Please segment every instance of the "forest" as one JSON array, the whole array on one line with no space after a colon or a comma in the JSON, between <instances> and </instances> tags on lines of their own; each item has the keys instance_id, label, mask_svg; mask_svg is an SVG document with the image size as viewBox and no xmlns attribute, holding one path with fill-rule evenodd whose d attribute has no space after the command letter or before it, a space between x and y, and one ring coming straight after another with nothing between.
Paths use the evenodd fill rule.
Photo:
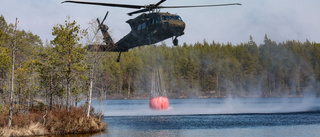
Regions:
<instances>
[{"instance_id":1,"label":"forest","mask_svg":"<svg viewBox=\"0 0 320 137\"><path fill-rule=\"evenodd\" d=\"M92 68L90 54L86 54L86 47L78 42L88 33L68 17L64 24L53 25L52 34L55 38L44 45L39 37L31 32L18 29L18 18L14 24L6 22L3 16L0 17L0 111L0 136L29 136L50 135L92 133L104 131L108 125L101 120L102 112L96 112L91 105L91 98L92 88L87 88L93 84L88 84L88 79L93 80L92 75L88 78L87 74ZM77 106L77 103L83 99L79 97L84 94L87 94L87 103Z\"/></svg>"},{"instance_id":2,"label":"forest","mask_svg":"<svg viewBox=\"0 0 320 137\"><path fill-rule=\"evenodd\" d=\"M201 41L197 43L172 46L164 43L136 48L122 54L121 62L115 62L119 53L87 52L87 44L91 42L85 38L90 34L90 29L83 29L74 21L66 20L65 24L60 24L53 26L52 33L54 39L43 43L40 37L30 31L16 30L14 24L6 22L5 18L1 15L0 20L0 103L2 107L9 102L11 86L12 64L12 51L15 51L14 74L14 89L13 98L16 104L31 104L35 101L40 101L46 104L64 104L77 106L80 101L86 99L88 91L92 88L94 99L121 99L125 98L132 99L149 98L152 82L151 78L154 69L160 68L168 98L221 98L230 96L235 97L302 97L308 95L320 96L320 44L315 42L290 40L279 43L271 40L266 33L263 43L259 45L255 43L253 37L248 36L248 42L238 44ZM16 44L16 48L11 47Z\"/></svg>"}]
</instances>

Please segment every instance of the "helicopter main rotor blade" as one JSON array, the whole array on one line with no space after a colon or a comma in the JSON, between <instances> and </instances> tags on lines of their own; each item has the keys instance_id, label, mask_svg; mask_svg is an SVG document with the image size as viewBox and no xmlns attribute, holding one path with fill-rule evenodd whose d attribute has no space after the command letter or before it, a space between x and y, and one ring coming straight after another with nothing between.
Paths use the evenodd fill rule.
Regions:
<instances>
[{"instance_id":1,"label":"helicopter main rotor blade","mask_svg":"<svg viewBox=\"0 0 320 137\"><path fill-rule=\"evenodd\" d=\"M207 7L222 6L240 5L243 5L239 3L224 4L212 5L204 5L188 6L157 6L160 4L165 1L167 0L163 0L154 5L150 5L150 6L140 10L128 13L128 15L130 15L131 17L131 15L139 13L144 12L150 11L154 9L167 8L190 8L203 7Z\"/></svg>"},{"instance_id":2,"label":"helicopter main rotor blade","mask_svg":"<svg viewBox=\"0 0 320 137\"><path fill-rule=\"evenodd\" d=\"M154 7L157 7L161 4L167 0L161 0L161 1L154 5Z\"/></svg>"},{"instance_id":3,"label":"helicopter main rotor blade","mask_svg":"<svg viewBox=\"0 0 320 137\"><path fill-rule=\"evenodd\" d=\"M127 8L140 9L146 7L141 5L137 5L121 4L107 3L93 2L77 1L68 0L66 1L61 2L64 3L72 3L83 4L96 5L105 6L118 7Z\"/></svg>"},{"instance_id":4,"label":"helicopter main rotor blade","mask_svg":"<svg viewBox=\"0 0 320 137\"><path fill-rule=\"evenodd\" d=\"M150 11L154 9L157 9L159 6L161 4L167 0L162 0L158 2L159 3L147 5L143 8L145 9L143 9L136 11L128 13L129 16L130 14L130 16L134 14L145 12Z\"/></svg>"},{"instance_id":5,"label":"helicopter main rotor blade","mask_svg":"<svg viewBox=\"0 0 320 137\"><path fill-rule=\"evenodd\" d=\"M142 9L140 10L128 13L129 16L133 16L131 15L144 12L151 11L149 9Z\"/></svg>"},{"instance_id":6,"label":"helicopter main rotor blade","mask_svg":"<svg viewBox=\"0 0 320 137\"><path fill-rule=\"evenodd\" d=\"M239 5L243 5L239 3L232 3L230 4L225 4L211 5L203 5L189 6L158 6L158 8L190 8L203 7L207 7L222 6L226 6Z\"/></svg>"},{"instance_id":7,"label":"helicopter main rotor blade","mask_svg":"<svg viewBox=\"0 0 320 137\"><path fill-rule=\"evenodd\" d=\"M92 2L80 1L66 0L61 3L73 3L82 4L97 5L104 6L119 7L124 8L141 9L136 11L134 11L127 14L130 15L130 16L134 14L150 11L155 10L153 9L168 8L188 8L205 7L222 6L240 5L243 5L239 3L224 4L212 5L205 5L187 6L161 6L159 5L166 1L167 0L162 0L155 4L145 5L138 5L122 4L108 3ZM102 22L105 20L104 18Z\"/></svg>"}]
</instances>

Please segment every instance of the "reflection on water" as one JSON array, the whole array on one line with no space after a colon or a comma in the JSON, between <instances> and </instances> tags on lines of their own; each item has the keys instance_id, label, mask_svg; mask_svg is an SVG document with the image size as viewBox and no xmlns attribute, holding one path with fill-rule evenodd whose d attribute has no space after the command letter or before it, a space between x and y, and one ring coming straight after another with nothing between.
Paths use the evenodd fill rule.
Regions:
<instances>
[{"instance_id":1,"label":"reflection on water","mask_svg":"<svg viewBox=\"0 0 320 137\"><path fill-rule=\"evenodd\" d=\"M238 136L242 137L255 136L280 136L284 137L303 136L314 137L318 136L320 129L320 112L305 112L301 113L289 113L267 114L235 114L203 115L178 115L156 116L109 116L104 119L110 125L107 129L107 133L96 135L97 136L109 136L113 137L122 136L189 136L191 137L198 136Z\"/></svg>"},{"instance_id":2,"label":"reflection on water","mask_svg":"<svg viewBox=\"0 0 320 137\"><path fill-rule=\"evenodd\" d=\"M38 137L90 137L98 135L96 136L102 136L106 134L106 132L99 132L101 133L97 133L85 134L75 134L61 135L54 135L40 136Z\"/></svg>"},{"instance_id":3,"label":"reflection on water","mask_svg":"<svg viewBox=\"0 0 320 137\"><path fill-rule=\"evenodd\" d=\"M241 128L219 129L208 129L186 130L151 130L147 131L141 130L120 130L122 131L117 130L112 132L113 133L96 135L93 137L101 137L105 136L112 137L272 137L276 136L283 137L319 137L320 126L316 125L299 125L297 126L277 126L271 127Z\"/></svg>"}]
</instances>

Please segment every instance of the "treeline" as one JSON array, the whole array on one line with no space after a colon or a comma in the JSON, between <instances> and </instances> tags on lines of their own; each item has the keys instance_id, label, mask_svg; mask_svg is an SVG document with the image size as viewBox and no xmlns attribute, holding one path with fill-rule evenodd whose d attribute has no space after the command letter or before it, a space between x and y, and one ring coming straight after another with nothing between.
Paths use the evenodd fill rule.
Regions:
<instances>
[{"instance_id":1,"label":"treeline","mask_svg":"<svg viewBox=\"0 0 320 137\"><path fill-rule=\"evenodd\" d=\"M28 104L32 106L33 99L40 99L51 106L55 104L64 104L75 105L87 96L87 92L91 89L90 83L93 83L92 88L94 96L102 99L109 98L148 98L150 94L154 69L161 68L164 85L168 96L173 98L192 97L224 97L228 96L247 97L299 97L309 93L319 96L320 88L320 44L308 41L302 42L292 40L280 43L276 43L266 36L263 44L257 45L251 36L248 42L235 45L228 43L204 42L193 44L184 44L174 47L163 43L157 46L145 46L133 49L123 54L119 63L115 61L119 53L102 53L86 52L86 46L81 44L80 40L86 37L87 31L80 28L75 21L67 21L63 24L59 24L53 27L52 35L56 38L43 44L39 36L23 30L14 31L14 25L6 22L2 15L0 21L0 91L2 104L8 104L11 78L11 49L11 45L16 44L15 73L14 85L15 89L14 98L16 104Z\"/></svg>"},{"instance_id":2,"label":"treeline","mask_svg":"<svg viewBox=\"0 0 320 137\"><path fill-rule=\"evenodd\" d=\"M189 45L185 44L175 47L169 47L164 44L155 47L151 46L142 47L134 49L127 53L123 54L120 64L115 62L115 58L116 54L107 53L99 62L100 66L96 77L97 79L95 87L99 87L100 91L95 93L102 93L108 97L116 94L125 95L129 97L134 95L144 97L148 95L151 89L151 76L154 68L161 67L163 71L163 76L168 95L172 97L224 97L228 96L245 97L299 97L307 95L319 95L320 91L320 66L319 62L320 56L320 44L308 41L302 42L292 40L280 43L274 42L265 35L264 44L257 45L251 36L248 42L235 45L230 43L224 44L214 42L210 43L206 42L193 44Z\"/></svg>"}]
</instances>

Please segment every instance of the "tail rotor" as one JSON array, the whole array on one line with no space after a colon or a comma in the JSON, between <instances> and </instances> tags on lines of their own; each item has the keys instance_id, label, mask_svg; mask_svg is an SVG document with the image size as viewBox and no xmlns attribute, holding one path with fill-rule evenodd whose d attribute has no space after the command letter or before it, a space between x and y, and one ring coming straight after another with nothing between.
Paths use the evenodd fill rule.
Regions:
<instances>
[{"instance_id":1,"label":"tail rotor","mask_svg":"<svg viewBox=\"0 0 320 137\"><path fill-rule=\"evenodd\" d=\"M106 19L108 15L109 11L108 11L104 17L101 23L100 22L99 18L96 19L98 24L98 28L97 31L96 31L94 36L93 39L95 39L97 34L99 31L99 29L100 31L102 27L107 27L104 29L108 29L106 30L110 29L106 26L103 26L103 23ZM93 41L93 40L92 39L92 41Z\"/></svg>"}]
</instances>

